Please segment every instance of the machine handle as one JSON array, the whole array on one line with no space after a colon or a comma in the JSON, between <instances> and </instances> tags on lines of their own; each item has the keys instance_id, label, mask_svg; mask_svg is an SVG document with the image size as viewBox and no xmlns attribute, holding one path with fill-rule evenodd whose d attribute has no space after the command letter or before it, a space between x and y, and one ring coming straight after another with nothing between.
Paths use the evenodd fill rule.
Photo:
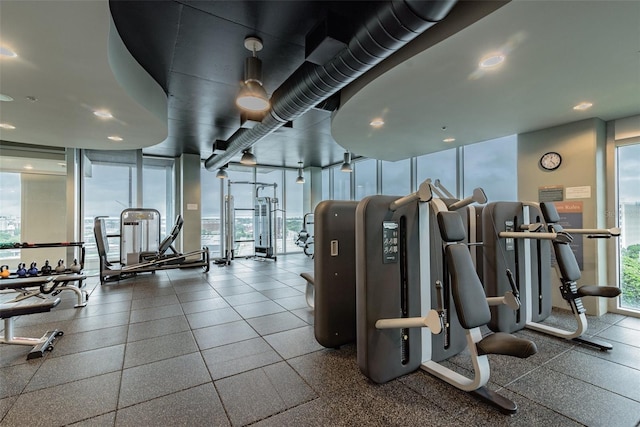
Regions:
<instances>
[{"instance_id":1,"label":"machine handle","mask_svg":"<svg viewBox=\"0 0 640 427\"><path fill-rule=\"evenodd\" d=\"M390 210L395 211L398 209L415 201L424 202L429 202L433 197L429 180L425 180L424 182L420 184L418 191L411 194L403 197L394 201L390 205Z\"/></svg>"},{"instance_id":2,"label":"machine handle","mask_svg":"<svg viewBox=\"0 0 640 427\"><path fill-rule=\"evenodd\" d=\"M473 190L472 195L448 206L449 211L457 210L468 205L475 202L476 203L483 204L487 202L487 198L485 193L482 188L477 188Z\"/></svg>"},{"instance_id":3,"label":"machine handle","mask_svg":"<svg viewBox=\"0 0 640 427\"><path fill-rule=\"evenodd\" d=\"M438 312L442 312L444 307L443 300L443 286L441 281L437 280L435 285L436 289L436 298L437 306L436 308Z\"/></svg>"},{"instance_id":4,"label":"machine handle","mask_svg":"<svg viewBox=\"0 0 640 427\"><path fill-rule=\"evenodd\" d=\"M513 295L517 298L519 298L519 292L515 283L515 281L513 277L513 274L510 269L506 269L506 273L508 280L509 284L510 284Z\"/></svg>"},{"instance_id":5,"label":"machine handle","mask_svg":"<svg viewBox=\"0 0 640 427\"><path fill-rule=\"evenodd\" d=\"M439 334L442 330L443 325L442 318L438 312L432 309L428 312L427 316L423 317L398 318L380 319L376 321L375 326L378 329L393 329L418 328L427 327L434 334Z\"/></svg>"}]
</instances>

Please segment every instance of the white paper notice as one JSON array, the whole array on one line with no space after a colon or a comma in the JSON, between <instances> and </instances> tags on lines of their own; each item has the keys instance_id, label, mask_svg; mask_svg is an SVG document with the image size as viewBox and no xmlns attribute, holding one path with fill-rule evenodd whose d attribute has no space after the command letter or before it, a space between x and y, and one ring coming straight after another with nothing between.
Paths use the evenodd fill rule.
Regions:
<instances>
[{"instance_id":1,"label":"white paper notice","mask_svg":"<svg viewBox=\"0 0 640 427\"><path fill-rule=\"evenodd\" d=\"M187 210L197 210L198 208L198 204L190 203L188 204L187 205Z\"/></svg>"},{"instance_id":2,"label":"white paper notice","mask_svg":"<svg viewBox=\"0 0 640 427\"><path fill-rule=\"evenodd\" d=\"M591 186L580 186L578 187L565 187L565 199L587 199L591 197Z\"/></svg>"}]
</instances>

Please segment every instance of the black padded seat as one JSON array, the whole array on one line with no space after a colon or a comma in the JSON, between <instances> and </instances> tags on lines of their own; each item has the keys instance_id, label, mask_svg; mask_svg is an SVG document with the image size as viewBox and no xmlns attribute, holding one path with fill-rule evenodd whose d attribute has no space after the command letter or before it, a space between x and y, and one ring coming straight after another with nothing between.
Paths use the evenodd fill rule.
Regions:
<instances>
[{"instance_id":1,"label":"black padded seat","mask_svg":"<svg viewBox=\"0 0 640 427\"><path fill-rule=\"evenodd\" d=\"M574 283L581 279L581 274L580 269L574 254L569 244L561 241L553 241L553 245L561 275L561 281L564 283ZM578 288L575 294L578 297L592 296L610 298L615 298L621 294L620 288L613 286L601 286L592 285L588 286L582 286ZM551 231L558 233L563 231L563 227L556 223L561 219L554 204L549 202L543 202L539 204L545 220L548 224Z\"/></svg>"},{"instance_id":2,"label":"black padded seat","mask_svg":"<svg viewBox=\"0 0 640 427\"><path fill-rule=\"evenodd\" d=\"M621 289L611 286L601 286L591 285L589 286L581 286L577 291L578 296L582 297L585 296L595 296L609 298L615 298L621 294Z\"/></svg>"},{"instance_id":3,"label":"black padded seat","mask_svg":"<svg viewBox=\"0 0 640 427\"><path fill-rule=\"evenodd\" d=\"M55 299L47 299L31 304L0 304L0 318L4 319L16 316L47 312L58 305L61 301L59 297Z\"/></svg>"},{"instance_id":4,"label":"black padded seat","mask_svg":"<svg viewBox=\"0 0 640 427\"><path fill-rule=\"evenodd\" d=\"M496 332L485 337L479 342L476 345L479 355L497 354L502 355L512 356L520 358L527 358L537 353L537 347L535 343L527 339L519 338L511 334L500 332Z\"/></svg>"}]
</instances>

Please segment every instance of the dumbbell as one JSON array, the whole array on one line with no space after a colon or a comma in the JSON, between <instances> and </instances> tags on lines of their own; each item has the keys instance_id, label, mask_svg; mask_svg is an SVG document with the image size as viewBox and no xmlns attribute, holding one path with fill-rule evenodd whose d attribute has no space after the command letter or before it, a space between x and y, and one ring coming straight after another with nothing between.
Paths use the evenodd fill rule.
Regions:
<instances>
[{"instance_id":1,"label":"dumbbell","mask_svg":"<svg viewBox=\"0 0 640 427\"><path fill-rule=\"evenodd\" d=\"M9 267L8 265L4 265L0 266L0 277L5 278L9 277L10 274Z\"/></svg>"}]
</instances>

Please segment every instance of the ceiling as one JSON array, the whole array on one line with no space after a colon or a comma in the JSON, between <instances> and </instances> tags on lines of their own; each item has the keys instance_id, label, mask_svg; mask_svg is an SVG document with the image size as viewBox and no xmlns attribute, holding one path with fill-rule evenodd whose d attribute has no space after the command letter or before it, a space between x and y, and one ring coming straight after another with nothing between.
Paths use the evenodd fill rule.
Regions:
<instances>
[{"instance_id":1,"label":"ceiling","mask_svg":"<svg viewBox=\"0 0 640 427\"><path fill-rule=\"evenodd\" d=\"M13 102L0 102L0 122L16 125L16 130L0 129L0 140L33 144L100 149L142 148L146 154L172 157L191 152L205 159L211 157L213 141L229 139L241 126L240 113L233 102L243 75L243 60L251 53L242 46L246 35L260 36L265 48L257 54L263 62L263 82L271 95L305 60L305 36L323 17L340 15L345 33L353 33L380 3L351 1L54 1L0 1L0 43L17 51L18 58L0 58L0 93L14 97ZM340 107L314 108L257 142L254 148L259 164L294 167L302 160L305 166L323 166L340 162L345 148L368 157L393 160L592 117L608 120L640 114L640 1L513 1L508 3L483 1L459 2L449 16L344 89L339 94ZM510 51L504 64L494 72L477 73L477 62L486 52L502 47ZM103 121L90 113L99 108L109 109L116 118ZM590 110L579 112L570 108L581 101L594 102ZM380 115L386 122L381 129L371 129L369 122ZM119 134L124 141L112 142L106 137ZM443 144L444 137L455 137L455 143ZM33 103L26 96L39 98Z\"/></svg>"}]
</instances>

